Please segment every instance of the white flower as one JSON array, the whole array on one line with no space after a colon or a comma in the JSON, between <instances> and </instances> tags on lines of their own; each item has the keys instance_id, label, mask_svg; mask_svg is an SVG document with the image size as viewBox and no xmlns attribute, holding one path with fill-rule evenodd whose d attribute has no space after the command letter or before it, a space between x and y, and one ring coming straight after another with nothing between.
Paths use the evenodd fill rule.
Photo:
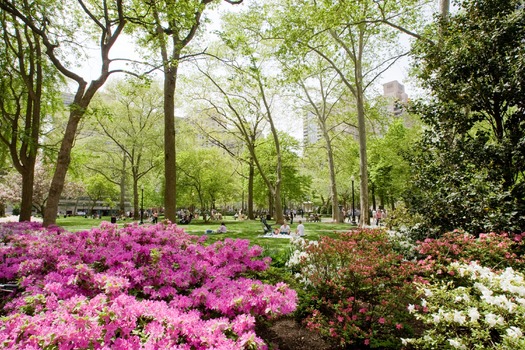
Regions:
<instances>
[{"instance_id":1,"label":"white flower","mask_svg":"<svg viewBox=\"0 0 525 350\"><path fill-rule=\"evenodd\" d=\"M490 327L494 327L497 324L503 324L504 320L502 316L498 316L492 313L489 313L485 315L485 321L488 323Z\"/></svg>"},{"instance_id":2,"label":"white flower","mask_svg":"<svg viewBox=\"0 0 525 350\"><path fill-rule=\"evenodd\" d=\"M449 344L453 347L457 349L466 349L466 346L459 341L460 340L452 339L448 339Z\"/></svg>"},{"instance_id":3,"label":"white flower","mask_svg":"<svg viewBox=\"0 0 525 350\"><path fill-rule=\"evenodd\" d=\"M466 319L466 318L462 313L461 311L455 311L454 314L454 320L455 322L460 324L461 325L465 323Z\"/></svg>"},{"instance_id":4,"label":"white flower","mask_svg":"<svg viewBox=\"0 0 525 350\"><path fill-rule=\"evenodd\" d=\"M470 308L468 311L468 315L473 322L477 321L480 317L480 315L477 309L478 308Z\"/></svg>"},{"instance_id":5,"label":"white flower","mask_svg":"<svg viewBox=\"0 0 525 350\"><path fill-rule=\"evenodd\" d=\"M427 301L424 299L422 299L421 304L422 307L426 307L427 305Z\"/></svg>"},{"instance_id":6,"label":"white flower","mask_svg":"<svg viewBox=\"0 0 525 350\"><path fill-rule=\"evenodd\" d=\"M458 269L459 275L460 277L464 277L468 271L468 270L462 267Z\"/></svg>"},{"instance_id":7,"label":"white flower","mask_svg":"<svg viewBox=\"0 0 525 350\"><path fill-rule=\"evenodd\" d=\"M450 312L444 312L443 315L444 319L449 322L453 321L454 319L454 315Z\"/></svg>"},{"instance_id":8,"label":"white flower","mask_svg":"<svg viewBox=\"0 0 525 350\"><path fill-rule=\"evenodd\" d=\"M523 336L523 334L520 328L513 326L511 326L511 327L507 329L507 336L509 336L511 338L519 338Z\"/></svg>"},{"instance_id":9,"label":"white flower","mask_svg":"<svg viewBox=\"0 0 525 350\"><path fill-rule=\"evenodd\" d=\"M525 298L516 298L516 300L519 304L524 305L525 305Z\"/></svg>"},{"instance_id":10,"label":"white flower","mask_svg":"<svg viewBox=\"0 0 525 350\"><path fill-rule=\"evenodd\" d=\"M430 297L434 295L433 294L432 290L428 289L425 289L423 290L426 297Z\"/></svg>"},{"instance_id":11,"label":"white flower","mask_svg":"<svg viewBox=\"0 0 525 350\"><path fill-rule=\"evenodd\" d=\"M415 305L411 304L409 304L408 308L407 308L410 314L411 313L415 312Z\"/></svg>"},{"instance_id":12,"label":"white flower","mask_svg":"<svg viewBox=\"0 0 525 350\"><path fill-rule=\"evenodd\" d=\"M411 342L412 339L408 338L401 338L402 344L402 345L406 346L407 345Z\"/></svg>"}]
</instances>

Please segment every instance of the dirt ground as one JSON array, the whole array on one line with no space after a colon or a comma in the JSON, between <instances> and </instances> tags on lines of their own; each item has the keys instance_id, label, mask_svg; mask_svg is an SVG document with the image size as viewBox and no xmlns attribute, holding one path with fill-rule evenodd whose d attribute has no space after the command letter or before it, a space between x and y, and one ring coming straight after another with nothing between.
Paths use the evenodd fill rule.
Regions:
<instances>
[{"instance_id":1,"label":"dirt ground","mask_svg":"<svg viewBox=\"0 0 525 350\"><path fill-rule=\"evenodd\" d=\"M288 350L332 350L337 348L332 347L318 335L302 326L292 319L280 319L282 320L275 321L271 327L267 328L259 329L256 331L258 335L272 345L271 349Z\"/></svg>"}]
</instances>

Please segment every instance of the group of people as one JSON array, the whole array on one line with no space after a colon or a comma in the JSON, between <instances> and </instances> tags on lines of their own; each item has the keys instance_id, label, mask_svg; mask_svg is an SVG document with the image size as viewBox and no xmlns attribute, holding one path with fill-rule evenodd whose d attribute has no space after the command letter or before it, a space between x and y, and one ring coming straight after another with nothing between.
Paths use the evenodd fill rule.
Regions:
<instances>
[{"instance_id":1,"label":"group of people","mask_svg":"<svg viewBox=\"0 0 525 350\"><path fill-rule=\"evenodd\" d=\"M273 235L289 235L304 236L305 234L305 227L301 220L299 220L295 231L292 233L289 225L286 221L278 228L276 227L273 233Z\"/></svg>"}]
</instances>

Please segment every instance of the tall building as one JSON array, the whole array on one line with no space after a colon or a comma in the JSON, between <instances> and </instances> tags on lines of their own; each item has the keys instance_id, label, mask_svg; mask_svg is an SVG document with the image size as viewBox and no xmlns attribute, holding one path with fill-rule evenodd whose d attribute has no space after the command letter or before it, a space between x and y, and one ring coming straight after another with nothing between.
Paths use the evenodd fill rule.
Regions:
<instances>
[{"instance_id":1,"label":"tall building","mask_svg":"<svg viewBox=\"0 0 525 350\"><path fill-rule=\"evenodd\" d=\"M387 110L391 113L397 116L403 113L403 109L398 104L403 104L408 102L408 96L405 92L404 86L396 80L390 82L383 84L383 96L388 99Z\"/></svg>"},{"instance_id":2,"label":"tall building","mask_svg":"<svg viewBox=\"0 0 525 350\"><path fill-rule=\"evenodd\" d=\"M316 115L312 112L308 112L303 118L303 144L305 147L316 143L321 139L322 135L318 120Z\"/></svg>"}]
</instances>

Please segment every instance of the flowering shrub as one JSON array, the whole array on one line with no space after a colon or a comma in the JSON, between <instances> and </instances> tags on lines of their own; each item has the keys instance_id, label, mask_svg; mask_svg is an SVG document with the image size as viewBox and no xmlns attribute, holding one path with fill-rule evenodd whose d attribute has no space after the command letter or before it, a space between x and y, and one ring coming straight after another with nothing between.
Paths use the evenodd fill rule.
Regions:
<instances>
[{"instance_id":1,"label":"flowering shrub","mask_svg":"<svg viewBox=\"0 0 525 350\"><path fill-rule=\"evenodd\" d=\"M482 234L477 238L470 234L457 230L455 231L446 233L441 237L437 239L427 239L422 242L418 242L417 251L421 255L421 260L420 264L427 270L439 274L446 274L449 264L457 261L467 263L471 261L477 261L483 266L503 269L508 266L516 268L523 268L525 261L515 253L525 243L520 240L512 239L506 234L498 234L494 233Z\"/></svg>"},{"instance_id":2,"label":"flowering shrub","mask_svg":"<svg viewBox=\"0 0 525 350\"><path fill-rule=\"evenodd\" d=\"M255 317L269 318L293 312L296 306L296 293L283 283L270 285L242 276L251 271L264 271L269 265L269 259L260 259L262 249L256 246L250 247L248 241L227 239L208 246L202 244L204 239L189 235L175 225L131 226L120 229L106 222L98 229L74 233L62 232L58 230L13 232L5 236L10 245L2 248L7 260L0 270L0 282L17 279L23 292L12 295L4 309L8 314L0 320L0 343L2 348L56 347L63 348L128 349L194 349L215 348L219 349L266 348L263 341L254 334Z\"/></svg>"},{"instance_id":3,"label":"flowering shrub","mask_svg":"<svg viewBox=\"0 0 525 350\"><path fill-rule=\"evenodd\" d=\"M417 305L409 305L409 311L426 324L427 328L422 337L402 340L408 348L421 349L439 349L443 348L468 349L485 349L489 348L504 349L525 349L525 338L523 334L523 326L525 322L525 284L524 275L510 268L497 272L473 262L469 264L455 262L450 265L450 277L448 282L440 281L426 285L420 285L419 290L422 296L421 302Z\"/></svg>"},{"instance_id":4,"label":"flowering shrub","mask_svg":"<svg viewBox=\"0 0 525 350\"><path fill-rule=\"evenodd\" d=\"M362 346L390 348L399 348L401 344L400 337L405 337L411 333L412 318L405 307L416 300L412 282L416 277L418 269L417 264L404 260L402 255L394 252L393 246L389 241L387 233L382 230L357 230L343 235L338 239L324 237L318 242L311 244L307 242L301 243L302 249L292 255L291 268L300 269L300 278L313 297L311 300L303 301L304 312L308 314L306 321L309 328L317 331L342 345L356 344Z\"/></svg>"},{"instance_id":5,"label":"flowering shrub","mask_svg":"<svg viewBox=\"0 0 525 350\"><path fill-rule=\"evenodd\" d=\"M17 234L29 233L33 233L43 229L42 223L38 222L5 222L0 225L0 243L5 243L10 236Z\"/></svg>"}]
</instances>

